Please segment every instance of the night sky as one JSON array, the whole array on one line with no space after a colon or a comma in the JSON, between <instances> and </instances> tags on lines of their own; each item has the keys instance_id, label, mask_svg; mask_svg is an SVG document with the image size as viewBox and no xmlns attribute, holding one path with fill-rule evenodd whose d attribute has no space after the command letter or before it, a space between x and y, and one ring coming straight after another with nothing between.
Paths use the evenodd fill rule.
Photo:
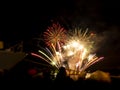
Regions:
<instances>
[{"instance_id":1,"label":"night sky","mask_svg":"<svg viewBox=\"0 0 120 90\"><path fill-rule=\"evenodd\" d=\"M119 16L119 12L120 6L118 5L119 3L114 0L109 1L99 0L63 0L51 1L45 0L41 0L38 2L33 1L29 2L3 2L3 7L2 5L1 12L2 16L1 17L1 21L2 25L1 26L1 30L0 35L1 39L5 40L22 39L36 35L36 33L40 33L40 32L45 30L48 25L49 25L51 20L53 20L57 19L57 20L69 25L69 26L75 23L76 24L81 24L83 28L84 27L87 27L86 26L95 28L98 27L102 28L101 30L110 26L112 25L116 26L115 25L119 26L120 17Z\"/></svg>"},{"instance_id":2,"label":"night sky","mask_svg":"<svg viewBox=\"0 0 120 90\"><path fill-rule=\"evenodd\" d=\"M118 1L114 0L88 0L58 0L54 1L50 0L39 0L39 2L32 1L26 2L12 2L10 1L6 2L2 2L1 15L1 23L0 36L0 40L2 40L7 43L14 43L18 41L24 40L26 41L36 37L42 32L46 30L46 29L51 23L51 21L58 21L62 23L68 27L66 28L71 28L72 26L77 25L83 27L87 27L91 29L96 31L97 33L101 33L101 37L105 37L98 53L101 55L108 56L108 58L115 59L118 61L114 63L120 64L120 57L119 59L120 51L120 39L119 41L120 35L120 30L119 32L120 26L119 27L120 21L120 13L119 15L120 7Z\"/></svg>"}]
</instances>

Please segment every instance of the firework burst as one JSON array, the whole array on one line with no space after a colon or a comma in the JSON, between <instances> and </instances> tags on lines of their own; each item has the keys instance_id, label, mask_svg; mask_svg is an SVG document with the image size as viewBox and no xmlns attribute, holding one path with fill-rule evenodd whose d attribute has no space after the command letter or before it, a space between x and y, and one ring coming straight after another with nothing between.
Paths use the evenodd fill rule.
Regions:
<instances>
[{"instance_id":1,"label":"firework burst","mask_svg":"<svg viewBox=\"0 0 120 90\"><path fill-rule=\"evenodd\" d=\"M58 47L58 42L59 44L59 45L63 43L64 43L66 36L65 38L66 34L65 36L66 30L58 23L53 23L52 26L48 27L47 31L45 32L44 33L44 39L47 45L51 47L53 44L55 48Z\"/></svg>"},{"instance_id":2,"label":"firework burst","mask_svg":"<svg viewBox=\"0 0 120 90\"><path fill-rule=\"evenodd\" d=\"M48 45L49 46L48 48L44 48L44 50L38 50L39 54L36 55L32 53L32 55L36 56L44 60L53 66L55 66L58 70L61 67L65 67L67 69L74 70L80 72L84 71L90 66L99 61L103 59L105 57L97 57L93 50L94 46L94 35L96 35L92 33L88 33L88 29L87 29L84 31L77 29L70 31L69 30L67 34L64 33L66 32L65 29L60 26L60 24L53 24L53 26L48 28L46 32L44 33L45 41ZM64 44L59 43L62 42L63 42L64 40ZM66 36L66 41L65 39ZM56 47L58 46L59 48Z\"/></svg>"}]
</instances>

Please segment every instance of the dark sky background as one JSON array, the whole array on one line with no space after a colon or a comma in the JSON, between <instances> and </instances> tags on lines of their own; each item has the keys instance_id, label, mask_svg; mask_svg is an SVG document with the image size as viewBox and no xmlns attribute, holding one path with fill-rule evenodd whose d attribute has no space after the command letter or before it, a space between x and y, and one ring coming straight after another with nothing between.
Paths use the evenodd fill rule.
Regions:
<instances>
[{"instance_id":1,"label":"dark sky background","mask_svg":"<svg viewBox=\"0 0 120 90\"><path fill-rule=\"evenodd\" d=\"M119 16L119 10L120 8L119 3L114 0L108 1L110 2L103 0L59 0L55 1L51 0L52 1L45 0L41 0L38 2L33 1L25 2L3 2L3 4L1 10L1 30L0 35L1 39L6 40L20 39L28 38L35 34L45 30L46 28L50 23L50 21L56 19L61 21L64 23L69 25L69 26L75 23L76 24L81 24L82 27L87 27L85 26L96 28L101 28L101 32L102 31L110 26L119 26L120 17ZM98 29L95 30L99 31Z\"/></svg>"},{"instance_id":2,"label":"dark sky background","mask_svg":"<svg viewBox=\"0 0 120 90\"><path fill-rule=\"evenodd\" d=\"M25 35L28 35L39 32L47 26L50 21L56 19L56 18L60 20L59 16L60 17L61 17L66 20L63 21L68 23L65 24L74 23L79 23L84 25L84 23L88 26L92 27L92 24L89 23L97 24L95 23L101 24L105 24L111 26L111 25L115 25L119 26L120 17L119 16L119 10L120 8L119 3L114 0L109 1L109 2L105 0L59 0L55 1L51 0L52 1L45 0L41 0L38 2L33 1L25 2L3 2L3 4L1 10L1 21L2 25L0 36L4 38L1 39L8 39L7 35L9 35L9 39L12 38L12 39L15 37L19 39L20 39L27 36ZM99 28L101 26L101 28L105 26L105 25L98 25ZM95 25L94 26L95 28Z\"/></svg>"},{"instance_id":3,"label":"dark sky background","mask_svg":"<svg viewBox=\"0 0 120 90\"><path fill-rule=\"evenodd\" d=\"M40 0L36 2L35 1L21 2L18 1L14 2L10 1L2 2L1 13L1 20L0 39L9 44L18 42L22 40L27 41L31 40L31 38L37 37L41 32L45 31L47 27L51 24L51 20L55 21L59 21L65 25L69 28L76 26L87 27L91 29L89 30L93 30L100 34L102 38L105 38L100 46L101 46L99 49L98 54L102 55L107 56L108 59L106 60L105 65L108 63L110 65L107 60L112 59L116 59L116 62L113 61L115 60L111 60L111 62L119 67L120 63L120 30L119 32L120 26L119 27L120 21L120 13L119 15L120 8L120 4L118 1L114 0L87 0L54 0L56 1L48 0Z\"/></svg>"}]
</instances>

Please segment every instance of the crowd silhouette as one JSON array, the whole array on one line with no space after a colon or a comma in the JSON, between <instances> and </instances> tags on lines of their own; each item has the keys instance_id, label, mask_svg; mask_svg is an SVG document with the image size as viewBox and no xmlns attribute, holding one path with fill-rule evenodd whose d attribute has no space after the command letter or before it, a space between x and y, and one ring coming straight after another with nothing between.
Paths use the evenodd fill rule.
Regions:
<instances>
[{"instance_id":1,"label":"crowd silhouette","mask_svg":"<svg viewBox=\"0 0 120 90\"><path fill-rule=\"evenodd\" d=\"M4 70L0 70L0 80L2 83L2 84L6 85L10 85L14 87L16 85L20 87L25 87L30 88L34 87L35 88L50 88L54 89L58 88L61 89L65 88L76 89L82 89L80 88L88 89L86 88L91 89L112 89L114 90L115 88L119 88L119 83L120 79L112 79L112 81L110 82L105 82L98 80L93 79L89 79L79 78L78 80L74 80L67 75L66 70L64 67L59 68L59 72L58 73L54 79L52 77L51 79L50 71L45 70L44 72L39 72L36 67L32 66L33 67L29 67L28 68L27 63L23 62L21 62L12 69L10 71ZM28 65L30 65L29 63Z\"/></svg>"}]
</instances>

